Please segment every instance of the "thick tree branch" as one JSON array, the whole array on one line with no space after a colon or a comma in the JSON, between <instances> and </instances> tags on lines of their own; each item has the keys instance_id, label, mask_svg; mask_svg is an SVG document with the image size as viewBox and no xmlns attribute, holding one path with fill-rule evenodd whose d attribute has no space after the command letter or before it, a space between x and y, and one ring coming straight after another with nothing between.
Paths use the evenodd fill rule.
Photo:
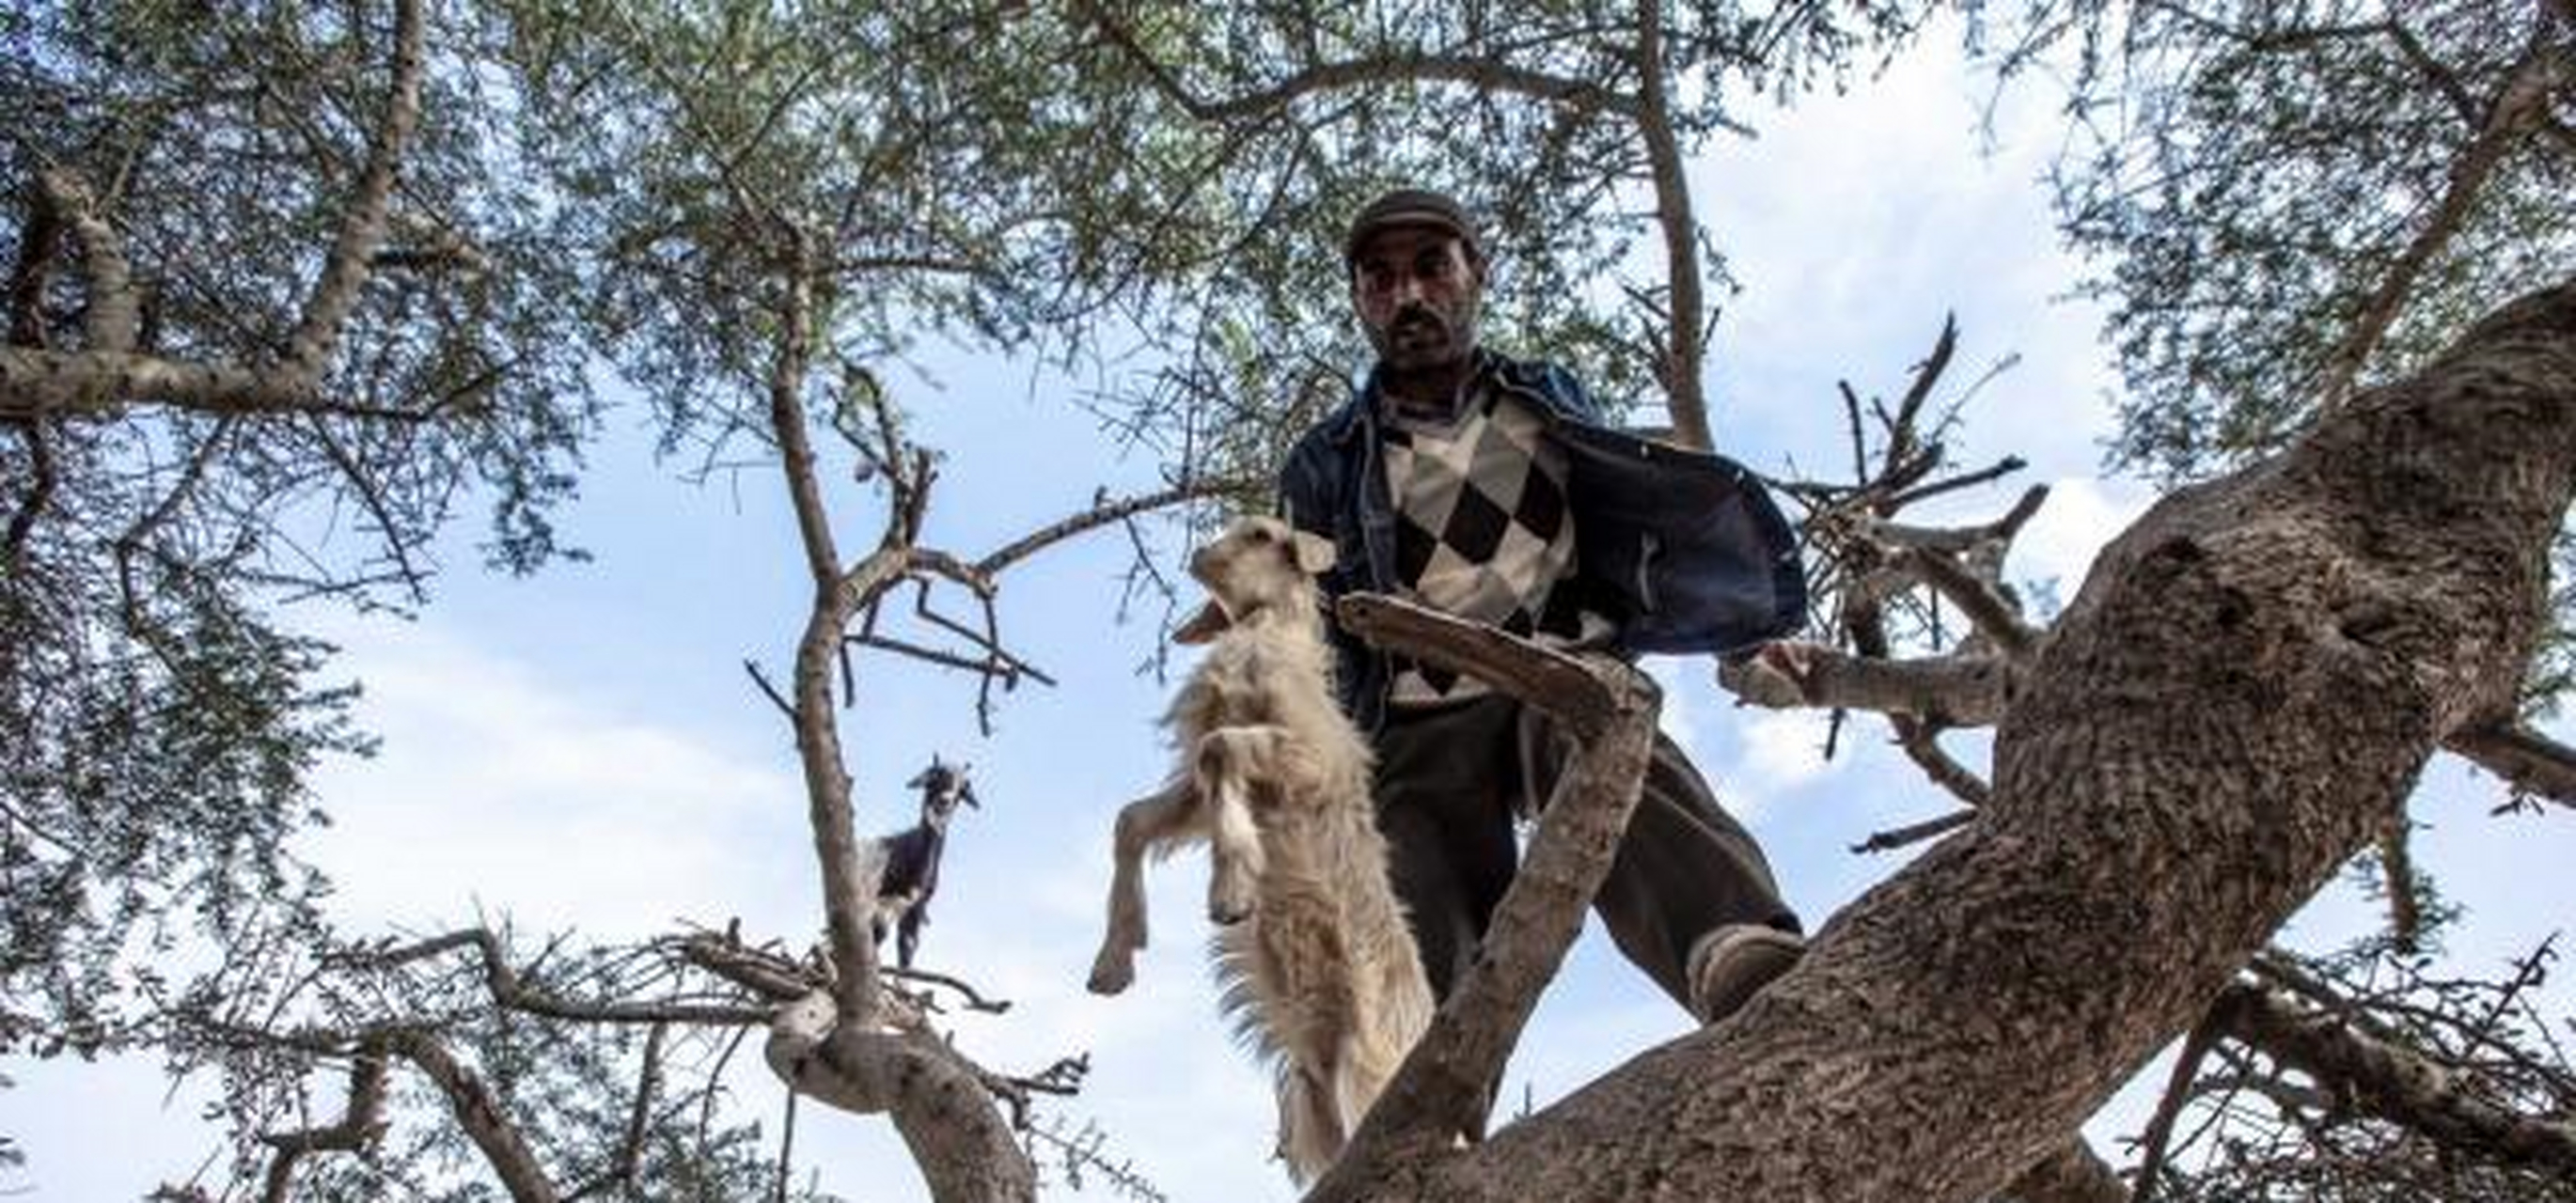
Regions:
<instances>
[{"instance_id":1,"label":"thick tree branch","mask_svg":"<svg viewBox=\"0 0 2576 1203\"><path fill-rule=\"evenodd\" d=\"M300 322L290 339L285 363L291 374L318 383L371 274L371 263L385 239L391 195L403 156L420 115L419 95L424 69L424 23L420 0L396 0L392 76L381 121L374 135L366 165Z\"/></svg>"},{"instance_id":2,"label":"thick tree branch","mask_svg":"<svg viewBox=\"0 0 2576 1203\"><path fill-rule=\"evenodd\" d=\"M2576 751L2547 737L2532 728L2517 724L2490 724L2455 731L2446 738L2444 747L2504 779L2514 789L2576 808Z\"/></svg>"},{"instance_id":3,"label":"thick tree branch","mask_svg":"<svg viewBox=\"0 0 2576 1203\"><path fill-rule=\"evenodd\" d=\"M2007 1188L2003 1197L2013 1203L2129 1203L2129 1192L2109 1165L2085 1141L2072 1140L2035 1163Z\"/></svg>"},{"instance_id":4,"label":"thick tree branch","mask_svg":"<svg viewBox=\"0 0 2576 1203\"><path fill-rule=\"evenodd\" d=\"M1999 656L1957 653L1920 659L1895 661L1845 653L1816 645L1804 645L1795 667L1785 667L1761 656L1720 662L1716 670L1716 682L1746 704L1773 709L1826 708L1921 716L1951 727L1990 726L2004 711L2015 670Z\"/></svg>"},{"instance_id":5,"label":"thick tree branch","mask_svg":"<svg viewBox=\"0 0 2576 1203\"><path fill-rule=\"evenodd\" d=\"M49 338L44 304L61 244L63 224L40 183L20 230L17 259L11 270L6 341L9 346L44 350Z\"/></svg>"},{"instance_id":6,"label":"thick tree branch","mask_svg":"<svg viewBox=\"0 0 2576 1203\"><path fill-rule=\"evenodd\" d=\"M483 1156L515 1203L557 1203L558 1195L531 1146L501 1109L500 1103L478 1075L454 1059L437 1039L420 1030L404 1028L382 1033L377 1039L384 1049L409 1061L434 1083L445 1096L459 1126Z\"/></svg>"},{"instance_id":7,"label":"thick tree branch","mask_svg":"<svg viewBox=\"0 0 2576 1203\"><path fill-rule=\"evenodd\" d=\"M771 1069L801 1094L853 1113L890 1115L927 1180L936 1203L1024 1203L1035 1198L1034 1172L975 1069L934 1035L864 1030L836 1019L834 1000L817 992L781 1011L765 1050Z\"/></svg>"},{"instance_id":8,"label":"thick tree branch","mask_svg":"<svg viewBox=\"0 0 2576 1203\"><path fill-rule=\"evenodd\" d=\"M1502 1068L1545 985L1554 977L1613 858L1638 796L1652 748L1659 699L1652 683L1634 668L1598 655L1578 658L1391 598L1353 594L1337 604L1343 625L1392 652L1472 675L1551 715L1573 738L1571 756L1541 817L1527 855L1500 904L1476 959L1331 1170L1309 1195L1310 1202L1369 1198L1373 1177L1411 1160L1448 1151L1454 1138L1481 1133Z\"/></svg>"},{"instance_id":9,"label":"thick tree branch","mask_svg":"<svg viewBox=\"0 0 2576 1203\"><path fill-rule=\"evenodd\" d=\"M1374 1199L1607 1201L1641 1198L1824 1198L1859 1201L1989 1196L2057 1147L2162 1045L2201 1017L2254 949L2376 835L2443 736L2510 699L2539 635L2550 545L2576 492L2576 282L2500 310L2418 377L2356 398L2275 459L2169 497L2108 548L2052 635L1996 736L1994 799L1977 825L1937 845L1827 923L1801 961L1727 1021L1652 1051L1466 1154L1381 1178Z\"/></svg>"},{"instance_id":10,"label":"thick tree branch","mask_svg":"<svg viewBox=\"0 0 2576 1203\"><path fill-rule=\"evenodd\" d=\"M1336 604L1335 613L1340 625L1359 637L1435 666L1471 673L1507 694L1556 715L1580 736L1598 735L1602 725L1621 714L1619 678L1607 675L1585 659L1548 649L1482 624L1465 622L1415 604L1384 595L1350 594Z\"/></svg>"},{"instance_id":11,"label":"thick tree branch","mask_svg":"<svg viewBox=\"0 0 2576 1203\"><path fill-rule=\"evenodd\" d=\"M1934 782L1971 807L1983 807L1991 798L1991 787L1989 783L1959 762L1940 746L1938 735L1941 728L1931 722L1910 714L1890 714L1889 719L1899 747Z\"/></svg>"},{"instance_id":12,"label":"thick tree branch","mask_svg":"<svg viewBox=\"0 0 2576 1203\"><path fill-rule=\"evenodd\" d=\"M1660 0L1639 0L1635 10L1635 65L1640 81L1639 103L1633 119L1646 151L1656 199L1657 220L1663 236L1669 292L1666 305L1667 343L1658 365L1676 443L1703 451L1714 446L1703 378L1704 362L1705 299L1698 251L1700 235L1686 177L1683 153L1672 124L1662 42L1664 7Z\"/></svg>"},{"instance_id":13,"label":"thick tree branch","mask_svg":"<svg viewBox=\"0 0 2576 1203\"><path fill-rule=\"evenodd\" d=\"M95 201L82 181L67 169L49 168L38 172L38 182L45 204L80 240L87 274L83 349L95 352L131 352L134 348L140 309L122 239L97 211Z\"/></svg>"},{"instance_id":14,"label":"thick tree branch","mask_svg":"<svg viewBox=\"0 0 2576 1203\"><path fill-rule=\"evenodd\" d=\"M50 505L59 483L58 465L53 452L51 435L42 419L31 419L14 425L26 444L32 479L19 506L0 535L0 565L7 565L13 572L23 568L25 547L35 525Z\"/></svg>"},{"instance_id":15,"label":"thick tree branch","mask_svg":"<svg viewBox=\"0 0 2576 1203\"><path fill-rule=\"evenodd\" d=\"M816 594L797 653L791 687L799 757L809 803L809 823L821 874L836 999L846 1020L858 1025L877 1012L879 997L874 948L865 914L874 897L876 867L865 862L855 828L850 779L838 733L830 686L844 631L852 617L900 579L909 562L909 549L890 540L844 573L822 494L803 404L814 330L812 279L806 267L806 239L795 231L790 264L783 274L778 348L768 384L771 427Z\"/></svg>"},{"instance_id":16,"label":"thick tree branch","mask_svg":"<svg viewBox=\"0 0 2576 1203\"><path fill-rule=\"evenodd\" d=\"M424 66L421 0L397 0L392 83L365 171L301 318L279 363L255 368L234 363L183 361L134 352L134 298L121 253L99 254L98 247L115 247L113 231L97 219L83 236L91 261L89 345L79 352L0 348L0 417L34 417L56 414L109 418L125 403L144 401L218 414L313 411L398 420L424 420L437 412L326 404L320 390L332 351L361 298L375 253L383 243L391 190L419 112L419 93Z\"/></svg>"}]
</instances>

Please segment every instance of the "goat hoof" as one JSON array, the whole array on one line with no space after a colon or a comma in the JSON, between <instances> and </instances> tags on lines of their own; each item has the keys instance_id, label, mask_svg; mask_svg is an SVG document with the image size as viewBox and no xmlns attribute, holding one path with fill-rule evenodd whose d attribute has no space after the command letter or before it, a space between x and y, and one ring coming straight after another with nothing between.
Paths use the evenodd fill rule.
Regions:
<instances>
[{"instance_id":1,"label":"goat hoof","mask_svg":"<svg viewBox=\"0 0 2576 1203\"><path fill-rule=\"evenodd\" d=\"M1088 989L1093 993L1107 996L1122 993L1134 980L1134 969L1131 959L1105 956L1095 962L1088 981Z\"/></svg>"}]
</instances>

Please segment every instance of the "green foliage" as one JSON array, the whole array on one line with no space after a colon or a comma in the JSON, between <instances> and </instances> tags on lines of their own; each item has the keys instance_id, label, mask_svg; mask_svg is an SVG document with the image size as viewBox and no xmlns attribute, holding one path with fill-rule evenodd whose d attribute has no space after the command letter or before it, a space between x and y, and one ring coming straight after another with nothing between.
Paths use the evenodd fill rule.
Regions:
<instances>
[{"instance_id":1,"label":"green foliage","mask_svg":"<svg viewBox=\"0 0 2576 1203\"><path fill-rule=\"evenodd\" d=\"M2576 32L2547 5L2309 0L2287 4L2218 0L2116 7L2085 0L2040 0L1978 36L2007 74L2052 62L2067 67L2077 134L2054 179L2069 238L2103 267L2091 290L2111 304L2110 331L2128 387L2113 462L2173 479L2196 477L2273 449L2312 412L2335 357L2456 186L2475 184L2456 232L2435 235L2387 334L2360 364L2363 383L2404 374L2454 338L2472 317L2576 267L2576 237L2564 220L2564 199L2576 185L2576 147L2561 102L2499 137L2493 174L2462 174L2516 73L2543 56L2576 53Z\"/></svg>"},{"instance_id":2,"label":"green foliage","mask_svg":"<svg viewBox=\"0 0 2576 1203\"><path fill-rule=\"evenodd\" d=\"M168 942L194 925L222 940L236 928L246 899L296 895L304 886L286 843L316 812L304 781L319 757L366 748L345 718L352 691L326 678L327 645L290 631L280 611L298 600L335 597L360 606L417 603L437 568L430 541L466 504L489 505L488 561L523 572L562 552L547 512L572 492L592 409L538 200L493 132L491 97L437 29L419 131L404 159L391 237L323 380L324 408L307 413L219 414L142 402L102 419L52 416L0 422L0 780L6 783L0 866L12 883L0 905L0 993L18 1036L84 1049L114 1036L132 984L118 964L138 940ZM92 253L38 195L39 170L74 172L121 243L140 296L139 350L185 361L265 368L278 362L335 236L389 93L390 16L381 6L230 5L217 8L137 2L13 7L0 20L0 261L12 264L8 338L16 346L79 349Z\"/></svg>"},{"instance_id":3,"label":"green foliage","mask_svg":"<svg viewBox=\"0 0 2576 1203\"><path fill-rule=\"evenodd\" d=\"M2066 234L2099 268L2088 290L2109 305L2108 329L2126 385L2110 462L2172 483L2226 470L2278 448L2306 424L2350 351L2363 350L2354 379L2363 386L2407 375L2456 338L2478 314L2576 271L2576 225L2565 220L2576 177L2576 21L2549 3L2193 0L2183 3L2109 7L2091 0L2038 0L1979 34L2006 74L2053 61L2070 66L2068 103L2078 129L2054 181ZM2526 698L2543 707L2565 692L2576 606L2562 601ZM2496 115L2555 58L2556 93L2490 134ZM2368 342L2363 329L2378 309L2388 311L2385 337Z\"/></svg>"}]
</instances>

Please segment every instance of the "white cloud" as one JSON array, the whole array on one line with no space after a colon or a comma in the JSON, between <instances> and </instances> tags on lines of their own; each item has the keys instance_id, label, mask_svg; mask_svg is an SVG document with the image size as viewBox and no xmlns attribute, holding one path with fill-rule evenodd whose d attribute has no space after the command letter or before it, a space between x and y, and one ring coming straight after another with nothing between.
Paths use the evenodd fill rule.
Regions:
<instances>
[{"instance_id":1,"label":"white cloud","mask_svg":"<svg viewBox=\"0 0 2576 1203\"><path fill-rule=\"evenodd\" d=\"M1730 787L1726 798L1729 810L1748 826L1757 823L1770 804L1784 795L1830 773L1839 772L1850 758L1828 761L1821 755L1831 720L1829 712L1818 710L1760 710L1748 708L1740 725L1741 754L1721 777Z\"/></svg>"},{"instance_id":2,"label":"white cloud","mask_svg":"<svg viewBox=\"0 0 2576 1203\"><path fill-rule=\"evenodd\" d=\"M339 667L365 684L360 721L383 738L378 758L328 764L316 782L336 821L307 845L310 856L338 883L335 911L354 925L446 923L470 918L479 905L505 906L523 928L542 931L576 927L596 935L641 935L635 924L665 924L682 916L717 922L765 893L792 905L809 874L798 859L782 874L776 858L803 856L800 844L759 839L802 820L801 785L778 764L723 751L695 733L660 724L476 647L433 623L413 625L373 624L335 633L347 649Z\"/></svg>"}]
</instances>

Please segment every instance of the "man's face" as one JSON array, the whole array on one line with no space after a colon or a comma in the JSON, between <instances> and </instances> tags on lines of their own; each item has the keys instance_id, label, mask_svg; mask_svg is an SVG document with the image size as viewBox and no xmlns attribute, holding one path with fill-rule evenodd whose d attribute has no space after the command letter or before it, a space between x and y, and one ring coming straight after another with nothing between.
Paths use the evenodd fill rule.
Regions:
<instances>
[{"instance_id":1,"label":"man's face","mask_svg":"<svg viewBox=\"0 0 2576 1203\"><path fill-rule=\"evenodd\" d=\"M1353 265L1352 284L1355 308L1370 341L1385 366L1396 371L1419 370L1463 362L1472 351L1482 275L1459 238L1434 226L1396 226L1377 232L1363 243Z\"/></svg>"}]
</instances>

